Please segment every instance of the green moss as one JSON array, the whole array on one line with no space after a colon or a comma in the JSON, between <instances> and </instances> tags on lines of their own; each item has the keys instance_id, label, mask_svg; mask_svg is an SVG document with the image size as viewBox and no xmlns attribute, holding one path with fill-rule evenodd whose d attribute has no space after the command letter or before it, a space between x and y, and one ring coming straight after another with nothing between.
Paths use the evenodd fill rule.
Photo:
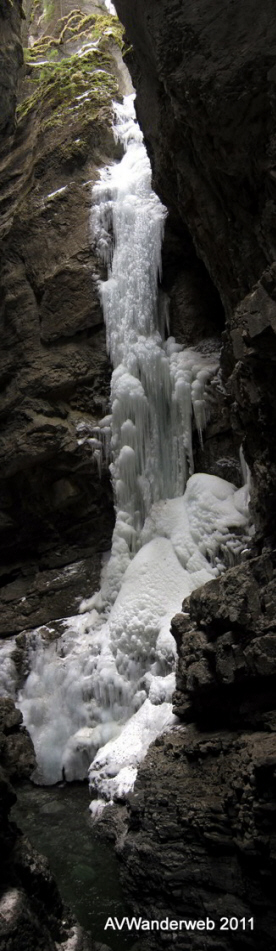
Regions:
<instances>
[{"instance_id":1,"label":"green moss","mask_svg":"<svg viewBox=\"0 0 276 951\"><path fill-rule=\"evenodd\" d=\"M78 10L73 10L70 14L58 21L58 26L60 30L59 43L66 42L78 35L80 37L84 34L88 36L92 40L97 40L101 39L105 36L111 36L121 48L122 44L123 28L117 17L110 14L98 14L84 15L82 11Z\"/></svg>"},{"instance_id":2,"label":"green moss","mask_svg":"<svg viewBox=\"0 0 276 951\"><path fill-rule=\"evenodd\" d=\"M25 63L35 64L42 59L51 59L58 55L57 44L54 38L50 36L45 36L34 44L33 47L24 48L24 59Z\"/></svg>"},{"instance_id":3,"label":"green moss","mask_svg":"<svg viewBox=\"0 0 276 951\"><path fill-rule=\"evenodd\" d=\"M54 15L55 11L55 4L54 0L43 0L43 12L44 18L46 21L51 19Z\"/></svg>"},{"instance_id":4,"label":"green moss","mask_svg":"<svg viewBox=\"0 0 276 951\"><path fill-rule=\"evenodd\" d=\"M121 48L123 43L123 28L117 17L109 14L104 15L96 14L86 16L76 11L68 19L61 30L60 37L60 42L66 41L76 35L80 37L84 34L88 36L92 40L96 41L98 40L103 41L107 37L111 37Z\"/></svg>"},{"instance_id":5,"label":"green moss","mask_svg":"<svg viewBox=\"0 0 276 951\"><path fill-rule=\"evenodd\" d=\"M127 45L123 42L122 50L122 54L123 58L125 58L130 54L132 53L134 49L132 44L128 45Z\"/></svg>"},{"instance_id":6,"label":"green moss","mask_svg":"<svg viewBox=\"0 0 276 951\"><path fill-rule=\"evenodd\" d=\"M80 57L76 54L63 59L59 62L48 62L41 66L33 65L30 80L34 86L34 92L18 106L18 118L22 119L35 109L43 112L43 118L47 119L50 112L52 122L74 108L75 111L82 108L82 100L76 97L84 96L83 98L98 106L109 104L118 91L117 81L111 71L113 65L109 55L98 49L86 53Z\"/></svg>"},{"instance_id":7,"label":"green moss","mask_svg":"<svg viewBox=\"0 0 276 951\"><path fill-rule=\"evenodd\" d=\"M18 106L18 117L20 125L30 117L35 123L41 143L40 157L36 167L38 177L43 172L45 162L50 161L68 168L79 166L85 162L93 145L105 134L111 120L111 101L118 96L118 83L114 73L116 66L111 50L114 40L121 48L123 29L116 18L108 14L84 16L80 10L74 10L58 22L57 36L45 36L34 43L33 47L25 51L25 61L27 65L28 89L32 93ZM82 48L81 56L76 52L66 55L66 46L69 42L70 49Z\"/></svg>"},{"instance_id":8,"label":"green moss","mask_svg":"<svg viewBox=\"0 0 276 951\"><path fill-rule=\"evenodd\" d=\"M75 39L78 40L79 47L87 42L97 44L97 48L103 51L108 50L111 38L122 50L123 46L123 28L116 17L108 14L104 15L93 14L85 17L80 10L75 10L58 21L59 37L55 38L51 36L45 36L36 41L31 48L25 49L25 62L34 64L42 59L50 59L57 58L61 51L60 48Z\"/></svg>"}]
</instances>

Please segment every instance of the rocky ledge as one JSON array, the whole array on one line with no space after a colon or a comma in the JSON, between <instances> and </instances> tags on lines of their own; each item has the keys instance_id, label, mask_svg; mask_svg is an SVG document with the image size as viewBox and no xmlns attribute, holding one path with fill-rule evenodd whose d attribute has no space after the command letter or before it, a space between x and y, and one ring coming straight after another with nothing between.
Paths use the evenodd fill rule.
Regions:
<instances>
[{"instance_id":1,"label":"rocky ledge","mask_svg":"<svg viewBox=\"0 0 276 951\"><path fill-rule=\"evenodd\" d=\"M179 655L175 709L181 725L152 744L140 769L134 793L129 797L127 831L119 841L118 850L121 857L124 886L136 911L151 919L213 919L216 929L200 933L178 934L177 945L180 949L226 951L264 946L271 951L275 945L276 921L274 893L276 826L276 715L275 711L276 641L275 559L269 555L225 572L224 576L193 593L183 604L183 613L174 617L172 629L177 641ZM172 934L153 934L149 938L144 934L144 948L175 947ZM241 922L236 930L220 930L223 917L237 919Z\"/></svg>"}]
</instances>

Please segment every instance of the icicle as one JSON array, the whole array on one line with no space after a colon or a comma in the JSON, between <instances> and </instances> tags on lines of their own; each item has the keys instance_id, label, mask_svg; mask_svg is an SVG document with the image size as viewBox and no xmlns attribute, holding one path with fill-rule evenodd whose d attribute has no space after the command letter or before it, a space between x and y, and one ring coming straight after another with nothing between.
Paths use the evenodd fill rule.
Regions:
<instances>
[{"instance_id":1,"label":"icicle","mask_svg":"<svg viewBox=\"0 0 276 951\"><path fill-rule=\"evenodd\" d=\"M217 368L218 355L182 348L173 338L163 339L167 331L166 305L158 289L158 276L161 272L161 244L166 211L151 190L151 168L134 115L132 97L116 107L115 134L127 150L121 162L105 169L93 190L92 231L102 261L108 266L108 277L100 286L106 326L107 344L114 368L111 386L111 414L94 427L84 421L77 426L80 441L85 441L100 464L101 453L110 458L116 509L116 521L110 557L103 570L101 590L81 606L82 615L64 621L64 636L50 644L41 631L30 644L29 659L30 674L20 695L21 710L34 741L38 763L37 780L45 782L83 778L92 759L89 774L92 793L100 798L91 805L95 816L107 800L123 797L134 781L138 764L155 735L174 723L170 704L174 681L175 644L170 633L170 622L185 596L223 570L222 561L235 559L248 540L247 487L237 491L229 482L203 474L189 476L193 469L192 438L193 420L202 439L208 398L208 385Z\"/></svg>"}]
</instances>

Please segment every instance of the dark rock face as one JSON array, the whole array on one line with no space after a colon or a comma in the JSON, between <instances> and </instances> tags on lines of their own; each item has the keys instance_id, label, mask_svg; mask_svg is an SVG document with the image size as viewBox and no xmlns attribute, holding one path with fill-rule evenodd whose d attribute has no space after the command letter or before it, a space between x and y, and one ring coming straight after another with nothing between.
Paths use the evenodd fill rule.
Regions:
<instances>
[{"instance_id":1,"label":"dark rock face","mask_svg":"<svg viewBox=\"0 0 276 951\"><path fill-rule=\"evenodd\" d=\"M229 394L233 400L232 419L234 428L243 436L245 432L244 450L252 472L252 485L251 498L257 532L261 545L263 536L271 547L275 546L276 523L275 518L276 507L275 488L275 430L276 418L275 395L275 317L276 311L275 264L264 271L260 280L243 300L232 317L229 337L235 363L228 382ZM227 342L226 347L226 360L228 346Z\"/></svg>"},{"instance_id":2,"label":"dark rock face","mask_svg":"<svg viewBox=\"0 0 276 951\"><path fill-rule=\"evenodd\" d=\"M82 591L83 595L91 593L91 583L98 585L102 551L108 550L113 523L112 495L106 463L101 479L88 439L108 408L110 371L105 348L105 336L95 276L96 261L89 249L90 187L73 184L38 210L33 220L20 223L10 236L11 250L6 249L2 272L2 319L4 331L4 346L2 352L2 376L4 392L1 403L2 430L0 444L2 463L1 491L2 517L0 538L3 584L17 580L26 599L37 572L49 571L48 582L52 580L50 571L86 558L96 566ZM72 597L67 606L55 603L55 617L72 611ZM3 631L11 632L16 629L3 619ZM39 623L50 620L47 610L40 618ZM13 600L14 590L11 586L9 600ZM86 432L78 430L81 423Z\"/></svg>"},{"instance_id":3,"label":"dark rock face","mask_svg":"<svg viewBox=\"0 0 276 951\"><path fill-rule=\"evenodd\" d=\"M170 283L172 319L185 336L185 312L188 316L188 344L203 341L211 309L197 322L191 308L193 279L187 276L187 249L199 258L198 285L202 280L202 261L227 317L223 336L222 377L226 391L211 422L221 470L213 468L216 451L206 440L206 458L198 446L195 466L235 479L235 458L229 459L228 429L242 445L252 473L252 506L257 532L255 555L263 548L264 554L225 572L222 577L194 593L173 622L179 657L175 709L183 725L152 745L138 775L134 795L129 797L129 812L126 835L118 839L124 883L136 911L148 918L214 918L216 930L177 934L177 946L184 949L274 948L276 927L273 891L276 799L275 634L276 599L275 568L276 455L275 338L275 69L276 35L272 0L265 0L261 9L256 0L219 2L202 0L115 0L130 43L129 63L137 93L137 110L152 164L154 185L169 210L173 236L181 234L184 256ZM255 919L255 930L219 931L221 916ZM144 948L176 947L172 933L143 936ZM212 336L221 331L222 320L215 304Z\"/></svg>"},{"instance_id":4,"label":"dark rock face","mask_svg":"<svg viewBox=\"0 0 276 951\"><path fill-rule=\"evenodd\" d=\"M183 3L155 0L150 4L145 0L115 0L118 13L126 27L128 39L134 44L133 70L137 86L137 108L153 162L154 180L169 206L184 219L195 242L200 258L204 259L216 285L227 303L237 303L263 270L266 262L271 260L273 239L272 205L273 197L273 133L275 37L272 0L265 0L261 12L257 0L250 0L241 8L237 1L229 2L222 8L216 0L211 5L204 0Z\"/></svg>"},{"instance_id":5,"label":"dark rock face","mask_svg":"<svg viewBox=\"0 0 276 951\"><path fill-rule=\"evenodd\" d=\"M84 559L61 566L57 565L54 569L49 567L44 571L29 564L18 575L14 580L9 579L0 589L0 610L1 614L0 631L0 636L4 637L22 631L31 626L37 627L50 622L57 618L64 618L77 613L82 599L97 588L101 566L101 553L93 550L90 557L84 549Z\"/></svg>"},{"instance_id":6,"label":"dark rock face","mask_svg":"<svg viewBox=\"0 0 276 951\"><path fill-rule=\"evenodd\" d=\"M276 668L275 637L275 566L272 558L264 556L225 572L224 576L193 593L183 605L183 613L174 617L172 629L177 641L179 656L174 710L188 726L181 726L152 745L140 770L134 793L129 798L128 833L120 848L125 886L139 913L160 920L165 917L205 919L207 915L216 922L216 930L202 934L178 934L180 949L215 948L226 951L231 948L255 948L263 944L272 951L275 943L276 916L274 903L276 786L275 780L276 748L275 686ZM254 916L254 931L241 925L236 932L219 931L222 916L249 919ZM160 934L145 943L145 948L160 947ZM165 947L174 948L172 937L167 937Z\"/></svg>"},{"instance_id":7,"label":"dark rock face","mask_svg":"<svg viewBox=\"0 0 276 951\"><path fill-rule=\"evenodd\" d=\"M130 798L128 834L121 850L124 886L137 913L152 919L205 919L209 916L217 924L214 930L185 934L185 928L177 936L177 944L181 949L215 949L225 951L234 947L255 949L262 944L272 951L275 945L275 906L273 893L275 824L275 735L262 732L242 732L238 735L228 730L199 733L193 725L170 733L152 745L140 770L134 793ZM175 946L172 932L159 932L141 944L146 949ZM220 930L222 916L250 919L254 916L254 932L249 924L234 932Z\"/></svg>"},{"instance_id":8,"label":"dark rock face","mask_svg":"<svg viewBox=\"0 0 276 951\"><path fill-rule=\"evenodd\" d=\"M229 380L229 401L233 404L232 418L253 476L253 501L256 526L261 534L275 538L275 486L276 482L275 437L276 408L274 383L275 345L274 307L275 289L274 259L275 255L275 66L276 40L273 0L265 0L260 11L258 0L249 0L241 6L238 0L228 0L223 6L216 0L174 1L166 0L115 0L118 14L125 25L128 39L133 45L129 63L137 90L137 110L152 163L155 187L175 218L188 228L199 258L203 260L223 303L227 318L224 348L224 378Z\"/></svg>"},{"instance_id":9,"label":"dark rock face","mask_svg":"<svg viewBox=\"0 0 276 951\"><path fill-rule=\"evenodd\" d=\"M35 755L33 745L30 737L27 731L22 725L23 718L21 713L14 705L13 701L8 698L1 698L0 705L0 725L1 747L1 764L11 781L26 779L30 776L35 766Z\"/></svg>"},{"instance_id":10,"label":"dark rock face","mask_svg":"<svg viewBox=\"0 0 276 951\"><path fill-rule=\"evenodd\" d=\"M20 34L22 11L22 4L21 0L16 0L12 3L8 0L1 0L0 15L0 97L1 104L0 123L0 135L7 136L14 130L14 120L16 104L16 89L19 70L23 62L23 56L20 38Z\"/></svg>"},{"instance_id":11,"label":"dark rock face","mask_svg":"<svg viewBox=\"0 0 276 951\"><path fill-rule=\"evenodd\" d=\"M100 3L73 12L73 4L63 4L63 20L42 18L39 4L27 4L27 20L36 42L21 76L19 119L14 129L15 80L22 57L18 39L11 42L19 23L18 4L5 0L3 7L5 30L0 40L0 56L11 56L9 104L4 95L1 115L11 116L3 124L4 139L0 156L0 318L2 342L0 364L1 477L0 482L0 584L2 603L0 637L77 611L77 598L88 596L98 587L103 553L109 549L114 517L107 456L101 457L100 443L92 442L100 420L109 410L110 364L106 354L105 333L98 287L100 267L90 233L91 191L101 166L117 157L119 151L113 140L111 98L124 80L119 50L115 40L103 39L103 47L97 51L97 65L107 69L99 95L96 88L89 103L82 89L87 90L95 64L82 58L77 71L74 56L80 42L88 42L81 23L93 30L107 9ZM51 43L63 69L56 77ZM36 62L49 56L50 67L39 71Z\"/></svg>"},{"instance_id":12,"label":"dark rock face","mask_svg":"<svg viewBox=\"0 0 276 951\"><path fill-rule=\"evenodd\" d=\"M175 712L184 720L195 720L205 726L219 724L228 728L245 726L257 729L276 729L275 696L276 670L276 632L275 613L276 567L274 554L261 556L227 571L222 577L195 591L182 607L188 614L180 614L172 621L172 631L177 641L179 657L177 672L177 690L175 698Z\"/></svg>"}]
</instances>

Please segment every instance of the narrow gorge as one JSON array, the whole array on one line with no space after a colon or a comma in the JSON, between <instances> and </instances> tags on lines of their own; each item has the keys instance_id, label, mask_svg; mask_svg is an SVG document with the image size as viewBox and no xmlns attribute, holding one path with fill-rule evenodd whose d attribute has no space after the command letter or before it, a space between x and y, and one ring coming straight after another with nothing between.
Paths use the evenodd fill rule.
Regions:
<instances>
[{"instance_id":1,"label":"narrow gorge","mask_svg":"<svg viewBox=\"0 0 276 951\"><path fill-rule=\"evenodd\" d=\"M89 775L91 807L100 848L105 838L119 859L125 908L145 919L143 930L126 937L127 947L197 949L274 948L276 931L274 891L275 793L275 409L274 364L275 43L272 0L257 8L256 0L228 0L223 10L216 0L121 0L83 3L1 0L0 82L2 143L0 156L2 381L1 392L1 708L3 878L1 951L119 948L112 923L97 944L64 910L51 873L8 817L15 796L9 782L29 779L44 785L85 780ZM191 918L197 924L190 930L176 923Z\"/></svg>"}]
</instances>

